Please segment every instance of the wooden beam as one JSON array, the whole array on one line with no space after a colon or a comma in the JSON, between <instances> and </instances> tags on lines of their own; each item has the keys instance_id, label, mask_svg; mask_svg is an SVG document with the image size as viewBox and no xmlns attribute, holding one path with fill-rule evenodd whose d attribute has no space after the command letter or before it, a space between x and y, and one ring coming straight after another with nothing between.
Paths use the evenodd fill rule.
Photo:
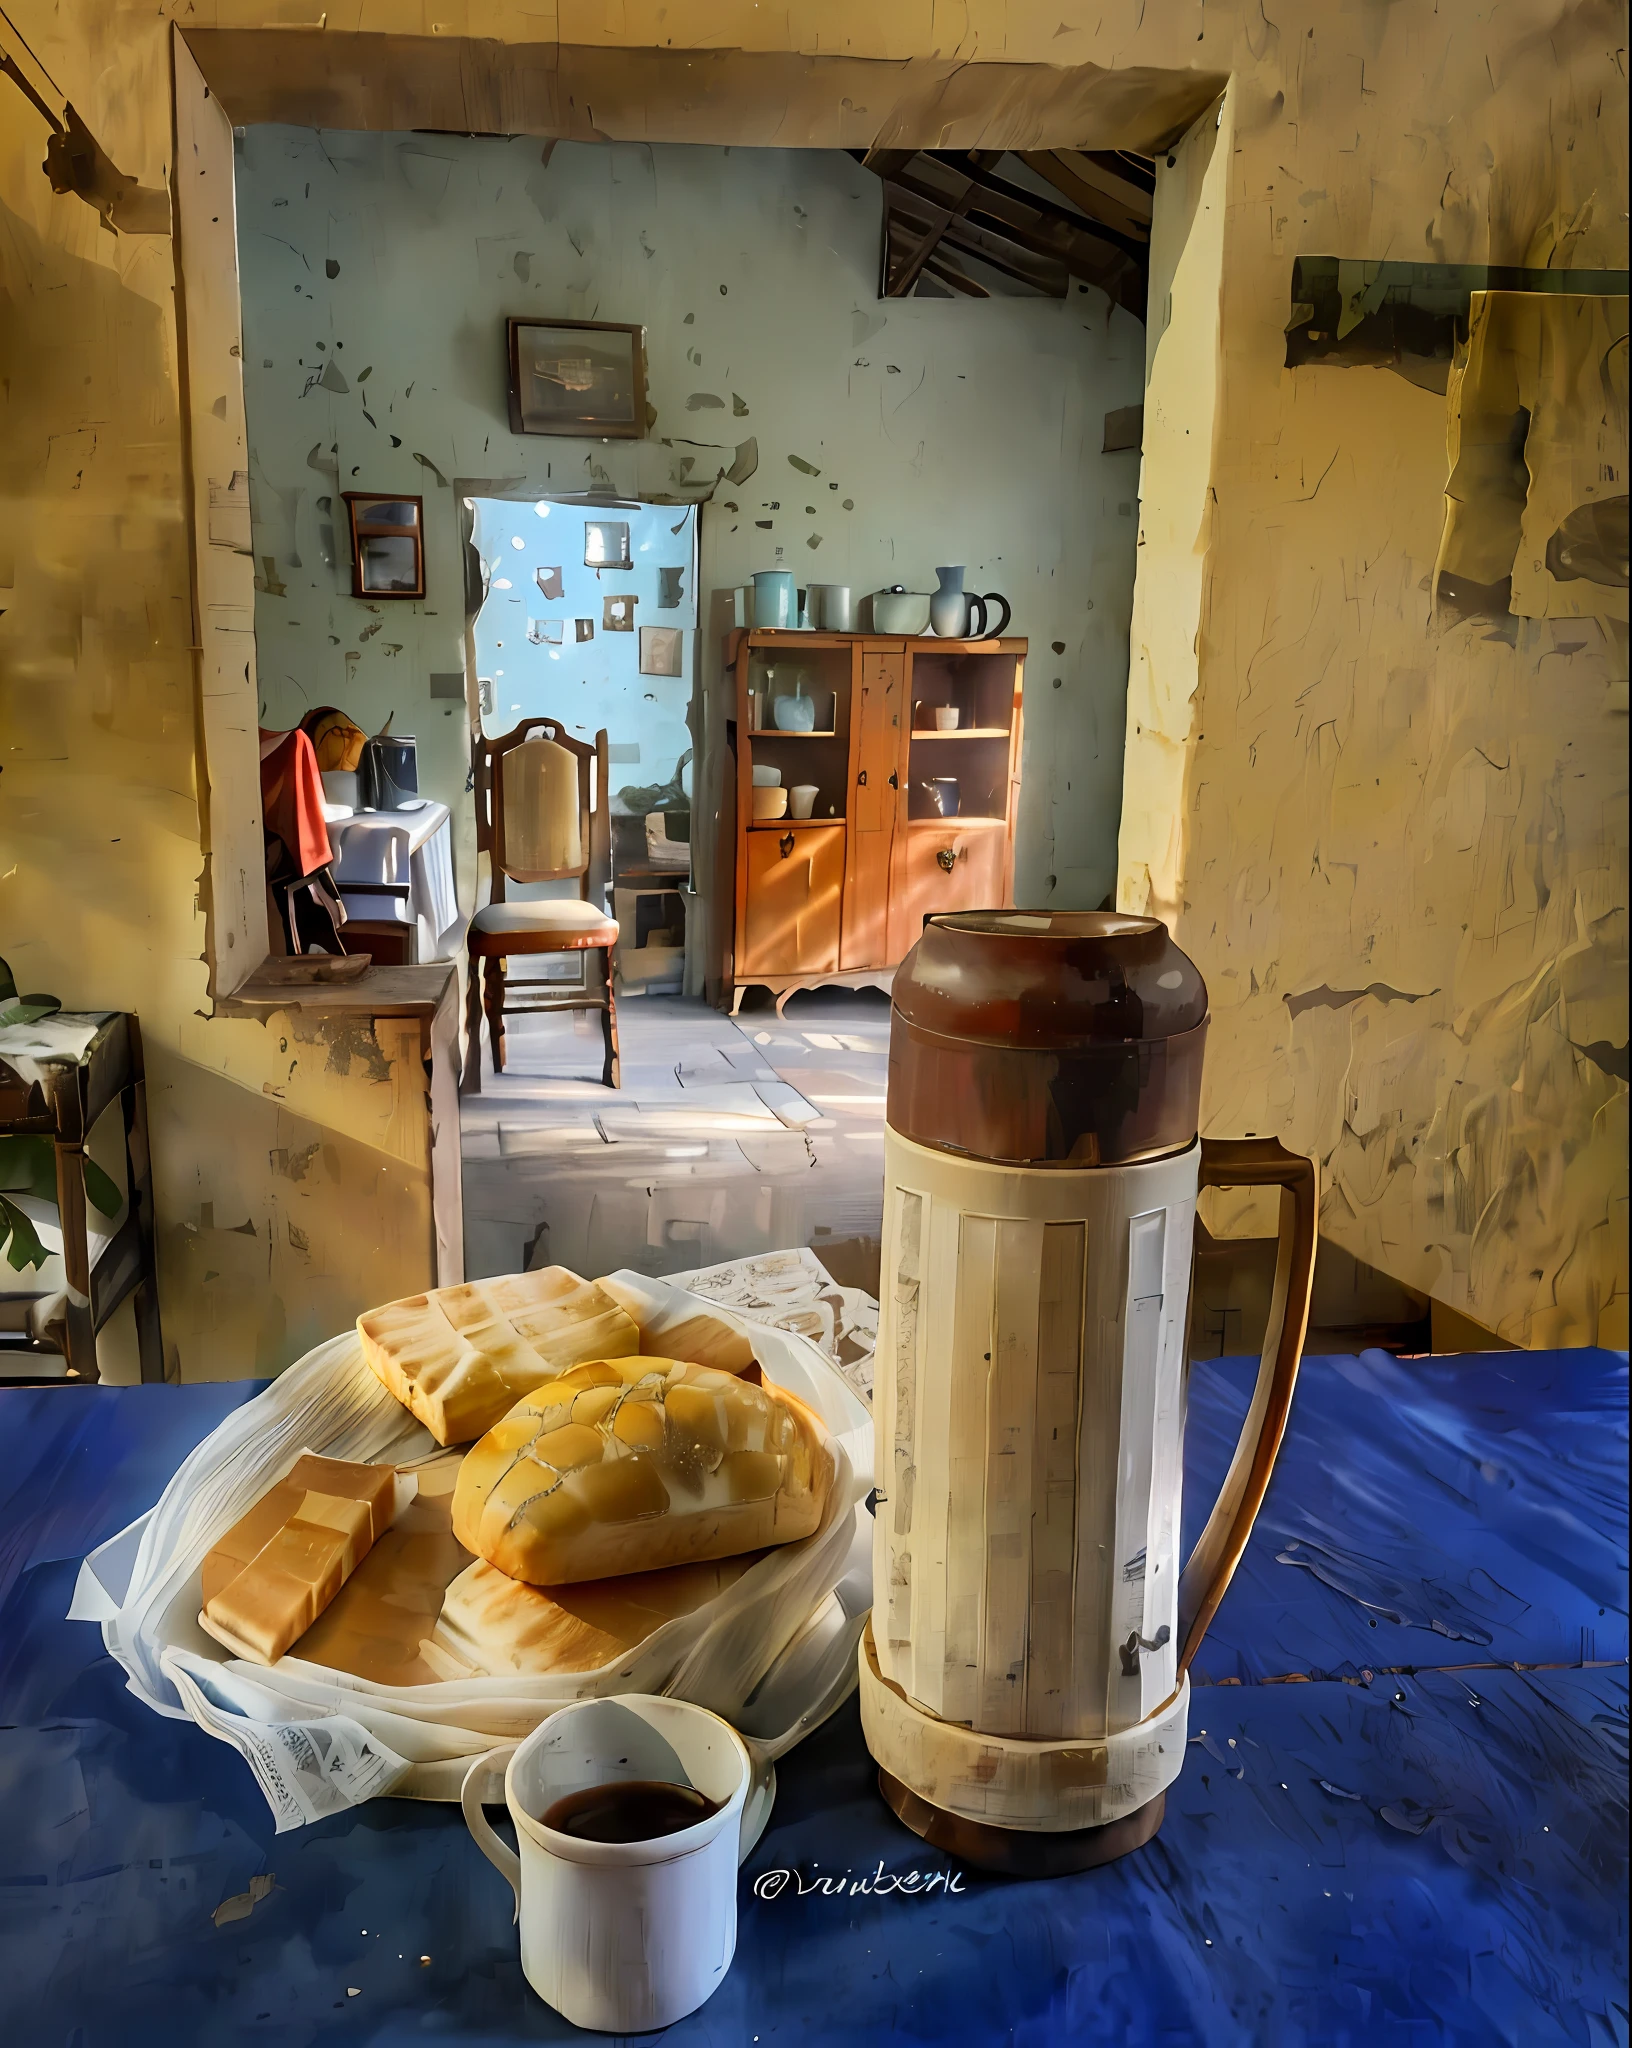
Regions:
<instances>
[{"instance_id":1,"label":"wooden beam","mask_svg":"<svg viewBox=\"0 0 1632 2048\"><path fill-rule=\"evenodd\" d=\"M1032 253L992 235L965 221L960 221L947 234L943 246L981 263L1030 287L1044 296L1063 299L1069 291L1070 274L1065 266L1034 257Z\"/></svg>"},{"instance_id":2,"label":"wooden beam","mask_svg":"<svg viewBox=\"0 0 1632 2048\"><path fill-rule=\"evenodd\" d=\"M1146 260L1146 247L1120 236L1106 226L1047 204L1000 182L981 177L978 192L967 200L964 210L968 217L1036 252L1059 258L1077 273L1097 281L1118 255L1142 267ZM900 190L913 191L933 204L946 205L945 200L916 164L892 181Z\"/></svg>"},{"instance_id":3,"label":"wooden beam","mask_svg":"<svg viewBox=\"0 0 1632 2048\"><path fill-rule=\"evenodd\" d=\"M963 211L975 189L974 182L971 178L966 183L963 193L950 207L937 209L940 217L932 220L898 272L887 277L886 297L904 297L909 294L944 234Z\"/></svg>"},{"instance_id":4,"label":"wooden beam","mask_svg":"<svg viewBox=\"0 0 1632 2048\"><path fill-rule=\"evenodd\" d=\"M1141 212L1123 198L1107 189L1110 179L1092 184L1066 161L1064 153L1049 151L1021 152L1023 162L1082 211L1133 240L1149 243L1151 213L1148 205Z\"/></svg>"},{"instance_id":5,"label":"wooden beam","mask_svg":"<svg viewBox=\"0 0 1632 2048\"><path fill-rule=\"evenodd\" d=\"M1108 240L1136 259L1143 262L1148 241L1148 231L1129 232L1107 218L1105 213L1087 209L1088 219L1082 211L1062 206L1026 188L1005 180L984 164L975 161L967 172L963 160L938 155L932 160L960 174L973 176L985 195L979 208L1018 225L1045 223L1072 233L1087 232Z\"/></svg>"},{"instance_id":6,"label":"wooden beam","mask_svg":"<svg viewBox=\"0 0 1632 2048\"><path fill-rule=\"evenodd\" d=\"M987 288L948 261L944 254L939 253L924 266L928 273L946 283L962 295L978 298L988 298L992 295Z\"/></svg>"},{"instance_id":7,"label":"wooden beam","mask_svg":"<svg viewBox=\"0 0 1632 2048\"><path fill-rule=\"evenodd\" d=\"M965 214L969 225L996 240L1010 242L1031 253L1062 264L1070 274L1096 284L1143 317L1147 282L1142 250L1137 256L1094 224L1062 215L1054 219L1018 200L1012 200L983 187L971 203L966 201ZM889 190L927 209L946 207L941 194L923 182L915 169L892 180Z\"/></svg>"},{"instance_id":8,"label":"wooden beam","mask_svg":"<svg viewBox=\"0 0 1632 2048\"><path fill-rule=\"evenodd\" d=\"M1155 161L1151 157L1124 150L1109 151L1087 151L1080 153L1110 174L1120 177L1148 195L1154 195L1155 179Z\"/></svg>"},{"instance_id":9,"label":"wooden beam","mask_svg":"<svg viewBox=\"0 0 1632 2048\"><path fill-rule=\"evenodd\" d=\"M859 151L848 152L866 168L882 178L887 179L906 167L916 152L910 149L885 150L876 147L865 152Z\"/></svg>"},{"instance_id":10,"label":"wooden beam","mask_svg":"<svg viewBox=\"0 0 1632 2048\"><path fill-rule=\"evenodd\" d=\"M1069 271L1055 259L1038 256L1016 243L970 223L967 219L959 219L944 230L941 246L959 249L994 269L1052 297L1064 296L1069 284ZM888 188L887 224L892 223L898 232L921 235L925 218L933 216L932 204L892 183Z\"/></svg>"}]
</instances>

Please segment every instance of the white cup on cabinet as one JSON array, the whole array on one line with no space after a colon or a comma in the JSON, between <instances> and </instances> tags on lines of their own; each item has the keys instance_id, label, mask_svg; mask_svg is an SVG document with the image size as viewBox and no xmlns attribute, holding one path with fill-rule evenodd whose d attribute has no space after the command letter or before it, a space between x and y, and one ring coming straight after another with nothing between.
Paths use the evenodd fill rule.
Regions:
<instances>
[{"instance_id":1,"label":"white cup on cabinet","mask_svg":"<svg viewBox=\"0 0 1632 2048\"><path fill-rule=\"evenodd\" d=\"M605 2032L634 2033L666 2027L700 2007L724 1979L735 1952L736 1890L743 1808L753 1774L749 1753L734 1729L718 1716L685 1701L650 1695L621 1695L562 1706L519 1745L501 1747L474 1761L464 1780L461 1803L471 1834L514 1891L523 1971L535 1993L574 2025ZM545 1826L540 1816L569 1793L611 1783L654 1780L689 1785L717 1804L714 1813L676 1833L630 1844L582 1839ZM482 1810L483 1792L502 1763L504 1798L517 1832L519 1857L493 1831Z\"/></svg>"},{"instance_id":2,"label":"white cup on cabinet","mask_svg":"<svg viewBox=\"0 0 1632 2048\"><path fill-rule=\"evenodd\" d=\"M807 820L811 817L819 792L818 785L796 785L789 790L789 815L794 819Z\"/></svg>"}]
</instances>

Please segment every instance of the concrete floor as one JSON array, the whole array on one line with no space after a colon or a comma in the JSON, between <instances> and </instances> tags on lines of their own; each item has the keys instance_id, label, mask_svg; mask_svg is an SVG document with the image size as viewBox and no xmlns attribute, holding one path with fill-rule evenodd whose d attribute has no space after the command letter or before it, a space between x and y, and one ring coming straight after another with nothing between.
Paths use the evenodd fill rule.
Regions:
<instances>
[{"instance_id":1,"label":"concrete floor","mask_svg":"<svg viewBox=\"0 0 1632 2048\"><path fill-rule=\"evenodd\" d=\"M657 1276L779 1248L810 1244L835 1279L876 1294L882 1199L882 1156L889 1007L881 991L820 990L795 995L783 1020L768 1006L731 1019L695 1000L647 995L619 1003L622 1089L600 1087L601 1021L591 1012L507 1018L507 1071L496 1078L484 1058L481 1094L464 1096L461 1110L467 1274L474 1278L554 1263L591 1276L626 1267Z\"/></svg>"}]
</instances>

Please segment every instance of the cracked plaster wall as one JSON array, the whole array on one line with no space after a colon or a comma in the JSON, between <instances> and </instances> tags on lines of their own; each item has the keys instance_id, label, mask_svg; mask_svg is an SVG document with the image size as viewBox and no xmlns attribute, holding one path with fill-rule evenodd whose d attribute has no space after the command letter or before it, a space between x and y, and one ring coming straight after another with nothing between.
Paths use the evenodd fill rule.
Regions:
<instances>
[{"instance_id":1,"label":"cracked plaster wall","mask_svg":"<svg viewBox=\"0 0 1632 2048\"><path fill-rule=\"evenodd\" d=\"M1145 339L1139 322L1085 286L1066 299L876 300L882 187L841 152L565 143L262 127L241 133L237 181L261 688L268 724L290 725L312 704L337 703L372 731L391 711L427 750L421 786L452 804L463 838L460 880L468 903L474 870L463 707L429 699L428 677L465 666L455 479L504 479L517 494L600 490L698 505L702 684L718 677L722 594L762 568L788 567L803 582L934 590L937 563L966 563L969 589L1002 591L1015 607L1011 631L1030 637L1018 897L1092 908L1114 887L1138 456L1100 453L1104 413L1138 401ZM652 426L643 442L511 435L504 396L506 314L644 323ZM406 490L426 495L428 587L424 604L353 600L338 489ZM633 727L573 686L552 711L647 752L614 782L666 783L677 757L652 751L661 716ZM698 803L717 801L720 735L706 749ZM699 834L697 874L712 874L706 837Z\"/></svg>"},{"instance_id":2,"label":"cracked plaster wall","mask_svg":"<svg viewBox=\"0 0 1632 2048\"><path fill-rule=\"evenodd\" d=\"M171 250L167 237L108 234L86 204L53 194L40 169L44 124L3 79L0 83L0 944L22 988L51 990L71 1009L129 1009L140 1016L147 1067L165 1355L170 1376L191 1379L273 1373L374 1303L433 1278L425 1079L416 1032L391 1019L337 1030L278 1014L264 1022L210 1016L186 518ZM88 71L87 29L113 12L82 10L70 42L22 23L115 161L162 185L170 156L168 43L145 23L124 39L122 91L108 93ZM115 1378L135 1375L128 1308L104 1332L103 1366ZM39 1273L0 1271L0 1283L24 1293L61 1284L56 1259Z\"/></svg>"},{"instance_id":3,"label":"cracked plaster wall","mask_svg":"<svg viewBox=\"0 0 1632 2048\"><path fill-rule=\"evenodd\" d=\"M1521 1344L1626 1342L1626 599L1624 582L1592 618L1455 618L1434 610L1430 587L1447 507L1449 400L1384 368L1282 367L1291 257L1301 253L1584 269L1626 266L1626 113L1621 14L1591 5L1434 22L1399 9L1324 20L1294 14L1247 36L1222 114L1191 131L1160 197L1195 220L1175 285L1189 320L1153 338L1121 849L1120 907L1161 913L1205 972L1213 999L1203 1129L1272 1132L1322 1161L1324 1232L1351 1252ZM1251 1234L1275 1227L1262 1199L1210 1197L1214 1227ZM1599 427L1589 406L1577 434L1589 448Z\"/></svg>"}]
</instances>

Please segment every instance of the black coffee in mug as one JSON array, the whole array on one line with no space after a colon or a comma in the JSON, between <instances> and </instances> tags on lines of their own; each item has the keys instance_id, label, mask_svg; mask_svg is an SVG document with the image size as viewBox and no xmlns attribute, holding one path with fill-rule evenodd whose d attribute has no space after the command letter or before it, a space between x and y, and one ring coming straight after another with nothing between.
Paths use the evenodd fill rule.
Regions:
<instances>
[{"instance_id":1,"label":"black coffee in mug","mask_svg":"<svg viewBox=\"0 0 1632 2048\"><path fill-rule=\"evenodd\" d=\"M657 1781L623 1781L580 1789L557 1800L541 1815L542 1825L577 1839L612 1844L626 1844L661 1838L697 1824L720 1810L722 1802L714 1801L692 1787Z\"/></svg>"}]
</instances>

